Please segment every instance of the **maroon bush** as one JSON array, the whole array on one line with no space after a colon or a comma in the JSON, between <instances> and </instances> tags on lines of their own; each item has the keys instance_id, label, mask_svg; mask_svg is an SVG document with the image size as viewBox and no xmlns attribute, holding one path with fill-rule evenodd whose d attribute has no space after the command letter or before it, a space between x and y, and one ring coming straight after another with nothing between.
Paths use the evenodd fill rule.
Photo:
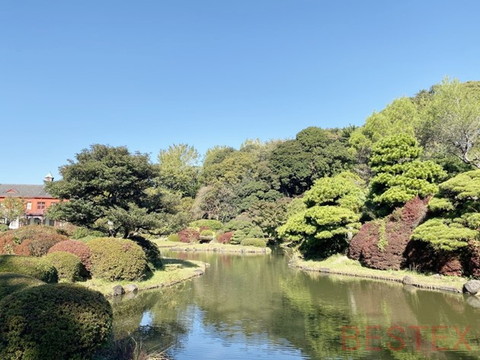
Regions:
<instances>
[{"instance_id":1,"label":"maroon bush","mask_svg":"<svg viewBox=\"0 0 480 360\"><path fill-rule=\"evenodd\" d=\"M186 243L190 243L199 241L200 237L200 233L196 230L191 228L187 228L178 232L179 240L182 242Z\"/></svg>"},{"instance_id":2,"label":"maroon bush","mask_svg":"<svg viewBox=\"0 0 480 360\"><path fill-rule=\"evenodd\" d=\"M418 197L409 201L401 208L396 209L393 213L385 218L366 223L354 237L350 243L348 251L348 256L353 259L358 260L365 266L377 269L394 269L398 270L406 265L405 253L412 233L415 228L426 217L428 199L420 199Z\"/></svg>"},{"instance_id":3,"label":"maroon bush","mask_svg":"<svg viewBox=\"0 0 480 360\"><path fill-rule=\"evenodd\" d=\"M0 254L5 254L29 256L42 256L47 254L48 250L57 243L68 239L67 237L58 233L55 228L48 226L32 225L0 233Z\"/></svg>"},{"instance_id":4,"label":"maroon bush","mask_svg":"<svg viewBox=\"0 0 480 360\"><path fill-rule=\"evenodd\" d=\"M230 232L228 232L218 235L216 240L217 240L218 244L219 243L227 244L230 243L231 239L233 236L234 232L232 231Z\"/></svg>"},{"instance_id":5,"label":"maroon bush","mask_svg":"<svg viewBox=\"0 0 480 360\"><path fill-rule=\"evenodd\" d=\"M89 272L91 268L91 251L89 247L84 243L80 241L76 240L66 240L58 243L53 246L49 249L48 253L59 252L59 251L63 252L67 252L75 255L79 257L82 263Z\"/></svg>"}]
</instances>

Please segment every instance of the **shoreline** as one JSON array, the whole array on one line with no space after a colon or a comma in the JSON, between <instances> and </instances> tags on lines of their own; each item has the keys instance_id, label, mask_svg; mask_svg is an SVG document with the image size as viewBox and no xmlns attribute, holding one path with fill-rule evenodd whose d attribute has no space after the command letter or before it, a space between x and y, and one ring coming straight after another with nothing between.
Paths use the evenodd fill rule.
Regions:
<instances>
[{"instance_id":1,"label":"shoreline","mask_svg":"<svg viewBox=\"0 0 480 360\"><path fill-rule=\"evenodd\" d=\"M432 280L431 276L402 270L382 270L366 268L355 263L350 265L351 269L341 269L344 259L340 257L336 258L338 266L336 266L335 260L331 262L330 258L323 261L307 261L294 257L288 263L288 267L309 273L316 273L362 279L375 280L388 282L392 282L425 290L438 291L458 294L462 294L462 285L469 280L465 278L437 277ZM358 269L352 269L352 267L358 267ZM352 259L348 261L354 262Z\"/></svg>"}]
</instances>

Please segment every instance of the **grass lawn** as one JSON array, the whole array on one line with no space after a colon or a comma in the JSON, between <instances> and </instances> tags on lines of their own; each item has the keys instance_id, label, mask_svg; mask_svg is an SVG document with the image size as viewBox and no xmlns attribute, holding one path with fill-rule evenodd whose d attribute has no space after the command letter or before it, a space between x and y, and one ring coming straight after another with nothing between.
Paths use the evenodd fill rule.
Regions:
<instances>
[{"instance_id":1,"label":"grass lawn","mask_svg":"<svg viewBox=\"0 0 480 360\"><path fill-rule=\"evenodd\" d=\"M96 290L106 295L111 295L113 287L117 285L122 285L133 284L137 285L139 290L143 290L173 285L179 282L201 275L205 270L208 264L200 261L175 259L171 258L164 258L162 260L164 264L164 270L156 270L151 277L143 281L111 281L100 279L92 279L78 283L91 289Z\"/></svg>"},{"instance_id":2,"label":"grass lawn","mask_svg":"<svg viewBox=\"0 0 480 360\"><path fill-rule=\"evenodd\" d=\"M291 265L306 270L317 271L321 269L344 273L348 275L371 277L384 277L390 279L402 279L407 275L412 278L414 283L422 284L427 286L438 287L449 287L457 289L461 291L463 284L469 280L469 278L452 276L442 276L430 274L422 274L414 271L404 270L379 270L363 267L358 261L347 258L345 255L337 254L321 261L304 260L297 257L293 258Z\"/></svg>"}]
</instances>

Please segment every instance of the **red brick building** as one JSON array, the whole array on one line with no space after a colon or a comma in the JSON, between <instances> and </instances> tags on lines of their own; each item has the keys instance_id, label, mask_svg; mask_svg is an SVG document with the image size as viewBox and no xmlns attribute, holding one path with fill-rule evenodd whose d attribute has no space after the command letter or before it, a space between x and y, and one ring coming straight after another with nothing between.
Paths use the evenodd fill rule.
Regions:
<instances>
[{"instance_id":1,"label":"red brick building","mask_svg":"<svg viewBox=\"0 0 480 360\"><path fill-rule=\"evenodd\" d=\"M56 223L46 217L46 211L51 205L60 201L59 199L55 198L46 192L44 185L3 184L0 184L0 203L4 201L7 197L21 198L25 206L25 211L24 215L10 223L10 228L17 228L23 225L36 224L53 225ZM44 182L53 181L53 177L49 174L44 178ZM0 219L1 221L6 219Z\"/></svg>"}]
</instances>

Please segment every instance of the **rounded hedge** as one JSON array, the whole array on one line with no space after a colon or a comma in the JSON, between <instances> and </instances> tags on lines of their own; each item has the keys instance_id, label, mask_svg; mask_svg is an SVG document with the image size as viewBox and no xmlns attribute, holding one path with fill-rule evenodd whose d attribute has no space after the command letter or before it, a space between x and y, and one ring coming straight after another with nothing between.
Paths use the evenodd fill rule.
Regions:
<instances>
[{"instance_id":1,"label":"rounded hedge","mask_svg":"<svg viewBox=\"0 0 480 360\"><path fill-rule=\"evenodd\" d=\"M162 268L163 264L161 258L161 254L159 248L151 241L140 235L136 235L129 238L130 240L134 242L141 247L144 252L149 266L152 271Z\"/></svg>"},{"instance_id":2,"label":"rounded hedge","mask_svg":"<svg viewBox=\"0 0 480 360\"><path fill-rule=\"evenodd\" d=\"M193 228L205 228L213 230L221 230L223 227L223 223L217 220L207 219L199 219L201 220L197 220L190 223L189 226Z\"/></svg>"},{"instance_id":3,"label":"rounded hedge","mask_svg":"<svg viewBox=\"0 0 480 360\"><path fill-rule=\"evenodd\" d=\"M70 359L89 359L96 350L110 339L112 327L112 310L110 305L101 293L78 286L69 284L47 284L25 289L12 295L7 296L0 301L0 359L16 359L47 360Z\"/></svg>"},{"instance_id":4,"label":"rounded hedge","mask_svg":"<svg viewBox=\"0 0 480 360\"><path fill-rule=\"evenodd\" d=\"M29 256L37 256L39 257L45 255L52 246L61 241L67 240L67 237L58 233L56 229L50 226L36 225L31 225L0 233L0 254L20 255Z\"/></svg>"},{"instance_id":5,"label":"rounded hedge","mask_svg":"<svg viewBox=\"0 0 480 360\"><path fill-rule=\"evenodd\" d=\"M58 281L58 273L55 267L43 258L30 257L13 255L0 255L0 272L7 272L25 275L33 277L48 283L54 283Z\"/></svg>"},{"instance_id":6,"label":"rounded hedge","mask_svg":"<svg viewBox=\"0 0 480 360\"><path fill-rule=\"evenodd\" d=\"M180 240L180 236L177 234L170 234L167 239L169 241L175 242L179 242Z\"/></svg>"},{"instance_id":7,"label":"rounded hedge","mask_svg":"<svg viewBox=\"0 0 480 360\"><path fill-rule=\"evenodd\" d=\"M36 286L44 284L44 282L39 280L33 277L14 273L0 273L0 301L4 297L13 293L24 289L32 286Z\"/></svg>"},{"instance_id":8,"label":"rounded hedge","mask_svg":"<svg viewBox=\"0 0 480 360\"><path fill-rule=\"evenodd\" d=\"M265 247L266 247L266 241L265 239L255 238L248 238L241 241L241 245L244 246Z\"/></svg>"},{"instance_id":9,"label":"rounded hedge","mask_svg":"<svg viewBox=\"0 0 480 360\"><path fill-rule=\"evenodd\" d=\"M73 254L66 252L59 251L57 252L50 253L45 256L46 260L50 263L57 269L58 275L59 280L65 280L69 282L72 282L84 280L87 276L87 272L79 257Z\"/></svg>"},{"instance_id":10,"label":"rounded hedge","mask_svg":"<svg viewBox=\"0 0 480 360\"><path fill-rule=\"evenodd\" d=\"M140 280L146 277L149 270L147 265L147 261L145 253L140 246L130 240L114 238L98 238L86 242L92 253L91 260L91 273L93 277L100 278L112 281L119 280Z\"/></svg>"},{"instance_id":11,"label":"rounded hedge","mask_svg":"<svg viewBox=\"0 0 480 360\"><path fill-rule=\"evenodd\" d=\"M49 249L48 253L59 252L57 251L67 252L75 255L79 257L82 263L88 271L91 267L91 251L89 247L84 243L80 241L76 240L66 240L58 243Z\"/></svg>"},{"instance_id":12,"label":"rounded hedge","mask_svg":"<svg viewBox=\"0 0 480 360\"><path fill-rule=\"evenodd\" d=\"M215 237L215 232L211 230L203 230L200 232L200 236L199 239L205 241L210 241L214 239Z\"/></svg>"}]
</instances>

